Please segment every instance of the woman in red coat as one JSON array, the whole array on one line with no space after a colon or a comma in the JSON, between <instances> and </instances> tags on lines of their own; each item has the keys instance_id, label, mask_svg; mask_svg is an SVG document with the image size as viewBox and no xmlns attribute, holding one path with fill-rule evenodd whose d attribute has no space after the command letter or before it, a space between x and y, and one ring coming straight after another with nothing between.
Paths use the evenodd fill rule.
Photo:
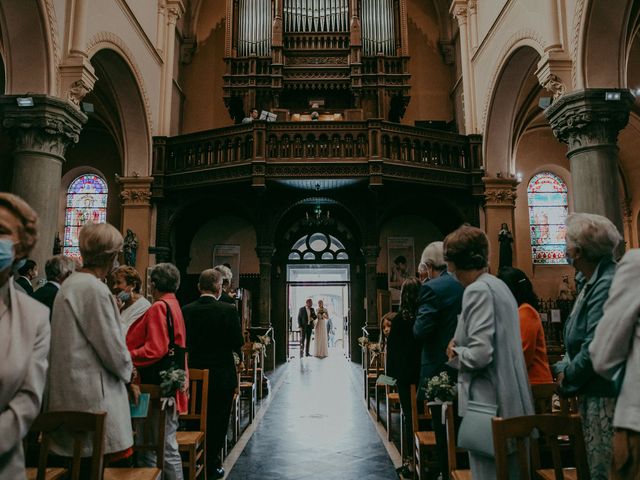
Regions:
<instances>
[{"instance_id":1,"label":"woman in red coat","mask_svg":"<svg viewBox=\"0 0 640 480\"><path fill-rule=\"evenodd\" d=\"M175 345L185 348L186 344L186 331L180 306L175 295L180 283L180 274L177 268L169 263L161 263L153 267L150 276L150 288L154 301L151 307L131 325L126 337L127 345L134 365L138 370L141 383L157 383L157 380L149 378L151 367L167 355L169 347L167 316L169 309L173 320L174 339ZM179 389L166 405L164 478L183 480L182 465L176 438L179 414L187 412L188 400L185 381L184 388ZM138 458L140 466L156 467L155 453L144 452ZM188 371L186 364L184 371Z\"/></svg>"}]
</instances>

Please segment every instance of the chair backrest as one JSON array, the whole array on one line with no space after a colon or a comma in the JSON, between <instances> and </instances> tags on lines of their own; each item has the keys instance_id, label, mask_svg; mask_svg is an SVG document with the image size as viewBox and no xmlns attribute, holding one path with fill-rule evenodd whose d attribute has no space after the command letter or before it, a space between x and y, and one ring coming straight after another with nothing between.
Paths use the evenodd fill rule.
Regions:
<instances>
[{"instance_id":1,"label":"chair backrest","mask_svg":"<svg viewBox=\"0 0 640 480\"><path fill-rule=\"evenodd\" d=\"M209 380L209 370L205 369L197 369L189 368L189 383L190 381L189 395L190 395L187 413L179 415L181 420L185 420L197 422L199 431L205 431L206 427L207 417L208 388Z\"/></svg>"},{"instance_id":2,"label":"chair backrest","mask_svg":"<svg viewBox=\"0 0 640 480\"><path fill-rule=\"evenodd\" d=\"M162 407L160 387L156 385L141 384L140 386L141 392L150 394L149 410L147 417L132 419L136 426L136 441L133 447L134 451L154 451L156 454L156 467L162 469L164 465L165 439L165 422L166 412Z\"/></svg>"},{"instance_id":3,"label":"chair backrest","mask_svg":"<svg viewBox=\"0 0 640 480\"><path fill-rule=\"evenodd\" d=\"M257 378L257 372L256 368L258 353L254 348L254 342L246 342L241 349L242 355L242 360L244 364L244 369L241 375L245 379L250 377Z\"/></svg>"},{"instance_id":4,"label":"chair backrest","mask_svg":"<svg viewBox=\"0 0 640 480\"><path fill-rule=\"evenodd\" d=\"M79 480L81 472L82 448L86 441L88 435L91 440L92 450L90 474L89 480L102 480L104 441L104 425L106 412L95 413L72 411L51 411L39 415L31 426L31 431L41 433L41 441L38 466L37 480L45 480L46 471L51 444L51 434L55 432L64 431L73 437L73 456L71 460L70 476L71 480Z\"/></svg>"},{"instance_id":5,"label":"chair backrest","mask_svg":"<svg viewBox=\"0 0 640 480\"><path fill-rule=\"evenodd\" d=\"M573 396L574 397L564 397L560 396L560 410L562 415L578 414L578 406L577 397Z\"/></svg>"},{"instance_id":6,"label":"chair backrest","mask_svg":"<svg viewBox=\"0 0 640 480\"><path fill-rule=\"evenodd\" d=\"M424 428L420 428L420 421L427 421L431 420L431 415L427 405L426 401L423 402L423 409L420 413L418 411L417 388L415 384L410 385L411 408L411 412L412 426L413 432L424 431L428 429Z\"/></svg>"},{"instance_id":7,"label":"chair backrest","mask_svg":"<svg viewBox=\"0 0 640 480\"><path fill-rule=\"evenodd\" d=\"M531 387L535 413L540 414L553 413L553 396L557 389L557 385L554 383L547 383L543 384L532 384Z\"/></svg>"},{"instance_id":8,"label":"chair backrest","mask_svg":"<svg viewBox=\"0 0 640 480\"><path fill-rule=\"evenodd\" d=\"M458 460L457 454L466 452L467 450L457 447L456 438L456 430L454 414L454 405L448 405L446 409L445 426L447 437L447 454L449 470L450 473L458 468L457 462Z\"/></svg>"},{"instance_id":9,"label":"chair backrest","mask_svg":"<svg viewBox=\"0 0 640 480\"><path fill-rule=\"evenodd\" d=\"M497 480L509 480L509 475L507 459L507 446L509 440L513 440L517 449L520 480L527 480L534 477L530 474L540 468L540 443L550 450L556 480L564 480L562 460L558 436L569 436L574 455L577 478L584 480L589 480L589 473L580 417L576 415L565 416L561 415L543 414L504 419L497 417L493 419L493 434L495 453ZM531 437L535 430L538 434L538 438ZM530 454L527 447L530 443Z\"/></svg>"}]
</instances>

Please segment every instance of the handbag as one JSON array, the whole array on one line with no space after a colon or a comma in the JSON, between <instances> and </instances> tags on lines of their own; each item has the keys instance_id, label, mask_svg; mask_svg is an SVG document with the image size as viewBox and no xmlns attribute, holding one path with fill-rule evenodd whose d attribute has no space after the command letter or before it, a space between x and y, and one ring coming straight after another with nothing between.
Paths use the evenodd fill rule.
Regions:
<instances>
[{"instance_id":1,"label":"handbag","mask_svg":"<svg viewBox=\"0 0 640 480\"><path fill-rule=\"evenodd\" d=\"M498 406L494 404L485 403L472 400L469 400L466 413L463 418L458 431L458 447L468 450L472 453L487 457L494 458L495 454L493 441L492 420L497 414Z\"/></svg>"},{"instance_id":2,"label":"handbag","mask_svg":"<svg viewBox=\"0 0 640 480\"><path fill-rule=\"evenodd\" d=\"M187 349L179 346L175 344L174 322L170 307L167 302L163 301L167 308L167 314L166 318L167 328L169 338L167 354L157 362L147 367L138 368L138 372L141 378L141 383L148 384L159 385L163 382L161 372L167 372L173 370L185 370Z\"/></svg>"}]
</instances>

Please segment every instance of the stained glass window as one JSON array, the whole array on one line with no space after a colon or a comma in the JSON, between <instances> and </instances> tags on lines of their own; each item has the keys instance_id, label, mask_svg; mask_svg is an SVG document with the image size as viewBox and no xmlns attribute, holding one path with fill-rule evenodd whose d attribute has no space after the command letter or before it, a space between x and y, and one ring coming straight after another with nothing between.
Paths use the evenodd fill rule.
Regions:
<instances>
[{"instance_id":1,"label":"stained glass window","mask_svg":"<svg viewBox=\"0 0 640 480\"><path fill-rule=\"evenodd\" d=\"M63 249L65 255L80 258L80 253L78 245L78 234L81 227L88 223L105 223L108 191L106 181L98 175L92 174L84 174L73 180L67 192L67 198L65 214L65 223Z\"/></svg>"},{"instance_id":2,"label":"stained glass window","mask_svg":"<svg viewBox=\"0 0 640 480\"><path fill-rule=\"evenodd\" d=\"M565 221L568 214L568 191L566 183L558 176L550 172L541 172L532 177L527 187L532 257L533 264L566 264L565 254L566 240L566 232Z\"/></svg>"}]
</instances>

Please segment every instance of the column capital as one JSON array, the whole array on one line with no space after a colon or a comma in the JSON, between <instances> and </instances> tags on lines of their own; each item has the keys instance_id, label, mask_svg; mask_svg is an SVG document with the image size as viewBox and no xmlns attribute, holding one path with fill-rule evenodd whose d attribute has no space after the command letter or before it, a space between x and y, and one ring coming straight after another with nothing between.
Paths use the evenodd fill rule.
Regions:
<instances>
[{"instance_id":1,"label":"column capital","mask_svg":"<svg viewBox=\"0 0 640 480\"><path fill-rule=\"evenodd\" d=\"M34 152L63 161L66 149L69 144L78 142L82 127L87 121L87 116L70 103L61 99L42 94L31 94L27 95L8 95L0 96L0 109L3 117L2 128L8 130L15 140L15 152ZM17 97L28 97L32 99L33 106L20 107L17 103Z\"/></svg>"},{"instance_id":2,"label":"column capital","mask_svg":"<svg viewBox=\"0 0 640 480\"><path fill-rule=\"evenodd\" d=\"M185 11L183 0L167 0L165 3L166 12L167 16L167 23L176 25L178 19L181 18Z\"/></svg>"},{"instance_id":3,"label":"column capital","mask_svg":"<svg viewBox=\"0 0 640 480\"><path fill-rule=\"evenodd\" d=\"M61 89L68 101L78 109L82 100L89 92L93 90L97 77L94 69L86 55L82 54L78 54L67 58L64 63L60 67Z\"/></svg>"},{"instance_id":4,"label":"column capital","mask_svg":"<svg viewBox=\"0 0 640 480\"><path fill-rule=\"evenodd\" d=\"M468 7L467 0L453 0L450 7L449 11L452 16L457 20L459 25L466 24L467 20L468 11Z\"/></svg>"},{"instance_id":5,"label":"column capital","mask_svg":"<svg viewBox=\"0 0 640 480\"><path fill-rule=\"evenodd\" d=\"M516 188L519 182L514 178L490 177L483 177L483 181L485 188L484 197L486 207L507 207L514 208L516 199L517 197Z\"/></svg>"},{"instance_id":6,"label":"column capital","mask_svg":"<svg viewBox=\"0 0 640 480\"><path fill-rule=\"evenodd\" d=\"M117 177L117 181L122 186L122 190L120 196L124 207L138 206L145 207L150 206L151 192L151 186L153 181L153 177L144 177L138 176L134 171L134 175L130 177Z\"/></svg>"},{"instance_id":7,"label":"column capital","mask_svg":"<svg viewBox=\"0 0 640 480\"><path fill-rule=\"evenodd\" d=\"M559 97L544 113L547 118L557 139L569 146L568 156L583 149L598 146L607 146L616 147L618 132L625 127L628 121L630 111L635 99L628 89L586 89Z\"/></svg>"},{"instance_id":8,"label":"column capital","mask_svg":"<svg viewBox=\"0 0 640 480\"><path fill-rule=\"evenodd\" d=\"M267 245L257 245L255 248L260 263L270 263L274 253L275 249L273 245Z\"/></svg>"}]
</instances>

